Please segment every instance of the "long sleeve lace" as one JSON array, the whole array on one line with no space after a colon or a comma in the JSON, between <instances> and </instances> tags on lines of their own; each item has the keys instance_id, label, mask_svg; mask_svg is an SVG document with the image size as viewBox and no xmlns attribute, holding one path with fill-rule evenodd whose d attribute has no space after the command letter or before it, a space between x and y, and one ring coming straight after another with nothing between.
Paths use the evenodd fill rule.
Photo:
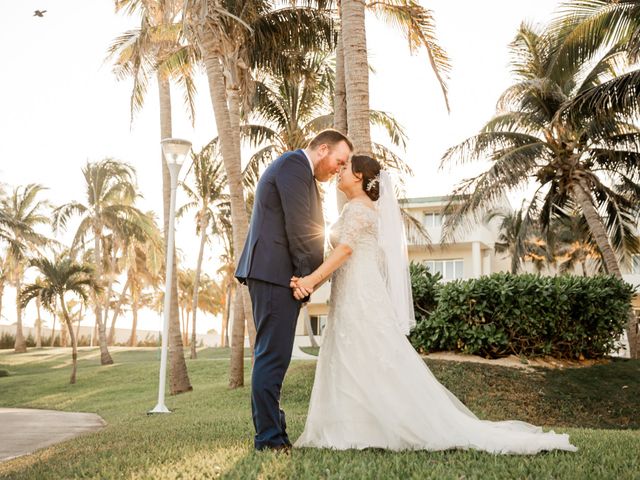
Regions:
<instances>
[{"instance_id":1,"label":"long sleeve lace","mask_svg":"<svg viewBox=\"0 0 640 480\"><path fill-rule=\"evenodd\" d=\"M375 239L376 229L377 229L376 212L372 209L361 202L357 201L352 201L345 205L341 220L340 231L337 244L345 244L354 249L359 242L364 239Z\"/></svg>"}]
</instances>

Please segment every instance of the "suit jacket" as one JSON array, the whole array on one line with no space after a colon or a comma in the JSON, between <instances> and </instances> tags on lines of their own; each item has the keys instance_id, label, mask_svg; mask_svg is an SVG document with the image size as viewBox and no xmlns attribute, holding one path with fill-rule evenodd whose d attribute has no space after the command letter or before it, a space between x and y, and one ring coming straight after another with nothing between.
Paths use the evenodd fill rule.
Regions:
<instances>
[{"instance_id":1,"label":"suit jacket","mask_svg":"<svg viewBox=\"0 0 640 480\"><path fill-rule=\"evenodd\" d=\"M234 276L243 284L250 278L289 287L291 276L303 277L311 273L323 262L324 246L324 222L320 194L307 157L302 150L285 153L269 165L258 182L248 235Z\"/></svg>"}]
</instances>

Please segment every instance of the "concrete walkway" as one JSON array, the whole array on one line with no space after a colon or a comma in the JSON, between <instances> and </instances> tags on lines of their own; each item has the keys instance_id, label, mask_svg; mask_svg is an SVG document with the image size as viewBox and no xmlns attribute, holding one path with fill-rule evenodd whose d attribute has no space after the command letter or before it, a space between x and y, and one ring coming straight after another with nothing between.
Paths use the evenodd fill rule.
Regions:
<instances>
[{"instance_id":1,"label":"concrete walkway","mask_svg":"<svg viewBox=\"0 0 640 480\"><path fill-rule=\"evenodd\" d=\"M292 360L318 360L318 356L311 355L306 353L297 346L295 344L292 353Z\"/></svg>"},{"instance_id":2,"label":"concrete walkway","mask_svg":"<svg viewBox=\"0 0 640 480\"><path fill-rule=\"evenodd\" d=\"M82 434L102 429L107 424L100 416L90 413L65 412L48 410L0 408L0 462L31 453L37 450L75 437Z\"/></svg>"}]
</instances>

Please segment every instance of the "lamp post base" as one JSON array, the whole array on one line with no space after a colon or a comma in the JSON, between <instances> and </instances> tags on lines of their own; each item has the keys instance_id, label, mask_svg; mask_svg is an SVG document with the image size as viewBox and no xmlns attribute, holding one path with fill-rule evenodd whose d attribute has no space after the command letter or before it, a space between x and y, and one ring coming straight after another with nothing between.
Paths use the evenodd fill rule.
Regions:
<instances>
[{"instance_id":1,"label":"lamp post base","mask_svg":"<svg viewBox=\"0 0 640 480\"><path fill-rule=\"evenodd\" d=\"M151 410L146 413L149 415L154 414L167 413L171 413L171 411L163 404L158 403L152 410Z\"/></svg>"}]
</instances>

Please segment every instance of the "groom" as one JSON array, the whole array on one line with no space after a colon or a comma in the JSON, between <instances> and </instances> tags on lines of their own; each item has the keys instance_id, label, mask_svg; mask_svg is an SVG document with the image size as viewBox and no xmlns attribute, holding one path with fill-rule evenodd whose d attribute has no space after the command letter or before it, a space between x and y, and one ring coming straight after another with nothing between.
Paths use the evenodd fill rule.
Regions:
<instances>
[{"instance_id":1,"label":"groom","mask_svg":"<svg viewBox=\"0 0 640 480\"><path fill-rule=\"evenodd\" d=\"M303 277L314 271L323 262L324 244L324 223L321 201L316 181L325 182L330 180L348 160L354 147L349 139L336 130L323 130L309 143L307 148L285 153L268 166L262 175L257 186L249 231L235 274L239 281L248 285L252 302L254 322L256 326L255 357L252 376L252 405L253 421L256 432L254 443L256 449L288 450L291 446L286 430L285 414L279 407L281 387L291 358L297 319L302 302L294 298L290 286L292 277Z\"/></svg>"}]
</instances>

